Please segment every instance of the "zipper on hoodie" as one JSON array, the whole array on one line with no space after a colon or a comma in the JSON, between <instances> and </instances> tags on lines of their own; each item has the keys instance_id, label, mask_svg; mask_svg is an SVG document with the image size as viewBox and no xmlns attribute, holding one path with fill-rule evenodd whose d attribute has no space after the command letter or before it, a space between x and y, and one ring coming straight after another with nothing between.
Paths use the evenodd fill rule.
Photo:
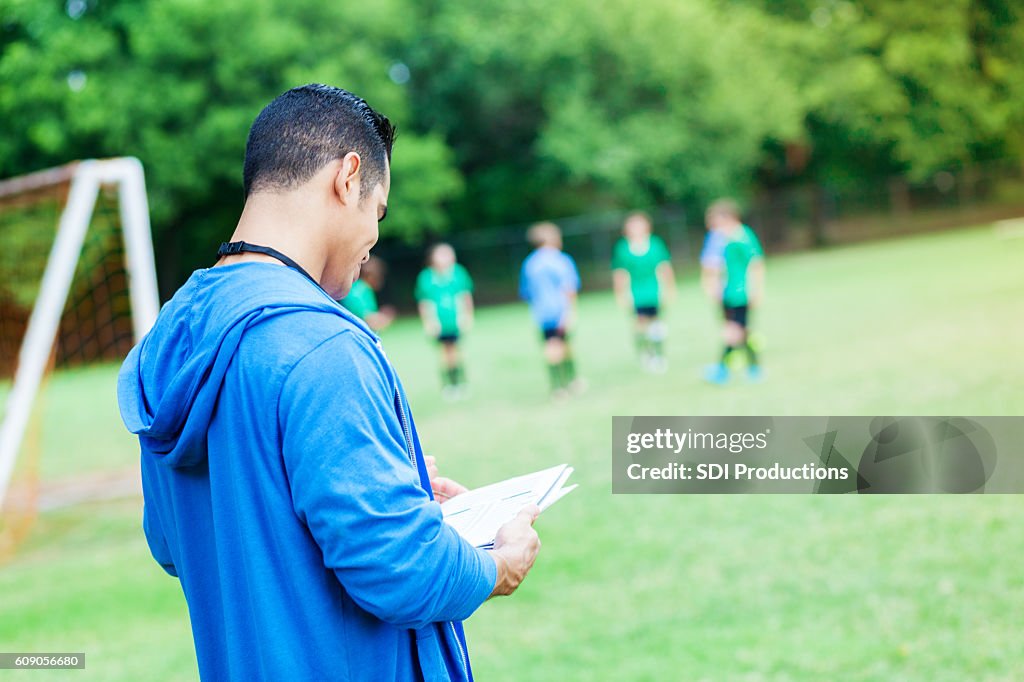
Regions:
<instances>
[{"instance_id":1,"label":"zipper on hoodie","mask_svg":"<svg viewBox=\"0 0 1024 682\"><path fill-rule=\"evenodd\" d=\"M464 666L464 670L468 680L469 678L469 669L468 660L464 649L455 627L454 623L449 621L448 624L452 632L462 661Z\"/></svg>"},{"instance_id":2,"label":"zipper on hoodie","mask_svg":"<svg viewBox=\"0 0 1024 682\"><path fill-rule=\"evenodd\" d=\"M407 419L401 394L396 386L395 393L395 397L399 419L402 425L403 433L405 437L408 456L414 467L417 467L417 460L413 443L411 431L409 424L409 420Z\"/></svg>"}]
</instances>

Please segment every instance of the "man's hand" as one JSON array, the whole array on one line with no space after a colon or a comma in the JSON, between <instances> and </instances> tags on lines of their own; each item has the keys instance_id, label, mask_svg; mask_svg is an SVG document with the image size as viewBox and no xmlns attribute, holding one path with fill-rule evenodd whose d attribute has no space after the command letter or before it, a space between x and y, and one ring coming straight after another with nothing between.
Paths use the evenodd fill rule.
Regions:
<instances>
[{"instance_id":1,"label":"man's hand","mask_svg":"<svg viewBox=\"0 0 1024 682\"><path fill-rule=\"evenodd\" d=\"M469 491L466 487L451 479L439 476L439 470L436 463L436 458L428 455L424 457L424 461L435 499L441 503L457 495Z\"/></svg>"},{"instance_id":2,"label":"man's hand","mask_svg":"<svg viewBox=\"0 0 1024 682\"><path fill-rule=\"evenodd\" d=\"M522 582L533 565L541 545L538 535L531 526L541 511L536 505L528 505L513 519L500 528L495 538L494 549L490 552L497 565L498 573L496 584L491 596L506 595L512 594Z\"/></svg>"}]
</instances>

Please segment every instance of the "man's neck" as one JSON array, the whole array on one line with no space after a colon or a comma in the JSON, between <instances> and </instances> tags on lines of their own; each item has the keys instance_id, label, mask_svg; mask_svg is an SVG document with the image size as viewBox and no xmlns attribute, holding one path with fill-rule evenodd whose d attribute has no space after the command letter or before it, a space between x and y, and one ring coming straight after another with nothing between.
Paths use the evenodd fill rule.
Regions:
<instances>
[{"instance_id":1,"label":"man's neck","mask_svg":"<svg viewBox=\"0 0 1024 682\"><path fill-rule=\"evenodd\" d=\"M313 228L315 222L302 198L292 193L282 194L256 193L248 198L230 241L242 241L275 249L292 259L319 282L326 265L326 249L317 244L318 235ZM245 262L260 262L281 263L277 259L267 255L247 252L220 258L217 265Z\"/></svg>"}]
</instances>

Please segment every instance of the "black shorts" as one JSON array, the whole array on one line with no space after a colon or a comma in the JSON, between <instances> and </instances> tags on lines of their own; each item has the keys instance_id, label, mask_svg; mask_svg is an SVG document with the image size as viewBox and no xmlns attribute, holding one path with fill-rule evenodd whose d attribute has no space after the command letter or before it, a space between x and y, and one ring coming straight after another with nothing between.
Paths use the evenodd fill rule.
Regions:
<instances>
[{"instance_id":1,"label":"black shorts","mask_svg":"<svg viewBox=\"0 0 1024 682\"><path fill-rule=\"evenodd\" d=\"M658 305L652 306L636 306L635 311L637 316L640 317L654 318L658 316L659 312Z\"/></svg>"},{"instance_id":2,"label":"black shorts","mask_svg":"<svg viewBox=\"0 0 1024 682\"><path fill-rule=\"evenodd\" d=\"M541 329L542 335L545 341L557 338L564 340L566 337L566 332L564 328L555 326L556 327L545 327Z\"/></svg>"},{"instance_id":3,"label":"black shorts","mask_svg":"<svg viewBox=\"0 0 1024 682\"><path fill-rule=\"evenodd\" d=\"M734 306L723 305L723 310L725 321L733 322L745 329L748 324L748 305Z\"/></svg>"},{"instance_id":4,"label":"black shorts","mask_svg":"<svg viewBox=\"0 0 1024 682\"><path fill-rule=\"evenodd\" d=\"M443 333L438 336L437 339L438 342L445 345L453 345L457 343L459 339L459 332L451 332L449 333Z\"/></svg>"}]
</instances>

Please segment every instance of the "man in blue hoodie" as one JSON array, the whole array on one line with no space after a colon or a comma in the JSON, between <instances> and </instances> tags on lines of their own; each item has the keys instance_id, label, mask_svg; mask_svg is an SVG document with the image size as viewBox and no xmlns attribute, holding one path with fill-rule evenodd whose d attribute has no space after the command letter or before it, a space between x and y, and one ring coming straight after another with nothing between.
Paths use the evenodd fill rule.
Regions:
<instances>
[{"instance_id":1,"label":"man in blue hoodie","mask_svg":"<svg viewBox=\"0 0 1024 682\"><path fill-rule=\"evenodd\" d=\"M402 386L373 331L339 305L378 238L378 223L387 213L393 129L388 120L351 93L324 85L308 85L285 92L260 112L248 136L244 172L246 202L230 243L222 244L215 267L196 271L161 311L155 327L128 356L119 375L118 396L124 424L139 437L145 507L143 525L151 553L167 572L179 578L188 605L201 677L213 680L472 680L462 622L490 596L514 592L532 565L540 545L531 524L539 511L532 506L501 529L492 552L474 548L444 523L433 493L451 496L465 489L438 476L422 452Z\"/></svg>"}]
</instances>

